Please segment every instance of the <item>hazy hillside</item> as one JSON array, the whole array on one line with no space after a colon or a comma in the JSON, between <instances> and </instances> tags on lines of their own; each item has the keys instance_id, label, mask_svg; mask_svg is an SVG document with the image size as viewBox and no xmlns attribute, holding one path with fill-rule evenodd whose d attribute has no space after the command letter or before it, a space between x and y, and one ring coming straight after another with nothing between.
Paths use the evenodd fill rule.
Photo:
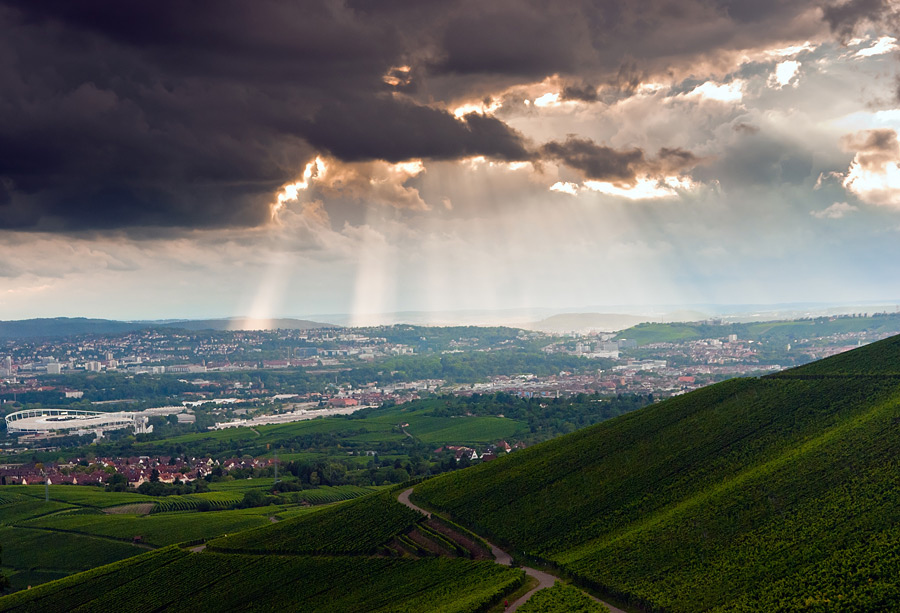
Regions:
<instances>
[{"instance_id":1,"label":"hazy hillside","mask_svg":"<svg viewBox=\"0 0 900 613\"><path fill-rule=\"evenodd\" d=\"M585 584L650 611L727 611L798 610L870 611L900 608L900 528L900 425L900 382L891 377L829 377L810 380L787 377L730 381L664 402L472 469L437 478L417 486L414 499L450 513L461 522L525 554L553 562ZM889 339L804 369L821 376L831 372L895 372L900 361L900 339Z\"/></svg>"},{"instance_id":2,"label":"hazy hillside","mask_svg":"<svg viewBox=\"0 0 900 613\"><path fill-rule=\"evenodd\" d=\"M69 336L87 334L116 334L150 328L174 328L198 331L203 330L265 329L305 329L327 327L331 325L304 320L290 319L256 320L238 318L194 320L137 321L129 322L101 319L69 318L44 318L10 321L0 321L0 339L12 339Z\"/></svg>"},{"instance_id":3,"label":"hazy hillside","mask_svg":"<svg viewBox=\"0 0 900 613\"><path fill-rule=\"evenodd\" d=\"M595 313L565 313L551 316L536 322L521 325L522 329L534 330L551 333L569 333L573 332L586 333L595 331L608 332L619 330L650 321L657 321L661 318L621 314Z\"/></svg>"}]
</instances>

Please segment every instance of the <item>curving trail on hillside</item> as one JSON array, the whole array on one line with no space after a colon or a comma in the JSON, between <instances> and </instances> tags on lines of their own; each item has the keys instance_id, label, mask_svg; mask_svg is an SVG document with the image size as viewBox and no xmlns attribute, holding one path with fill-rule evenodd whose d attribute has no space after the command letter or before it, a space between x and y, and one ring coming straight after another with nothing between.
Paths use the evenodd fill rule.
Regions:
<instances>
[{"instance_id":1,"label":"curving trail on hillside","mask_svg":"<svg viewBox=\"0 0 900 613\"><path fill-rule=\"evenodd\" d=\"M526 574L538 579L538 585L508 606L505 611L511 612L516 610L541 589L552 587L558 578L550 573L523 566L522 568ZM512 556L485 539L490 548L496 563L507 566L512 566ZM399 494L398 501L408 507L430 518L432 514L411 502L409 497L414 488L408 488ZM623 611L584 592L591 598L607 607L611 613L626 613Z\"/></svg>"}]
</instances>

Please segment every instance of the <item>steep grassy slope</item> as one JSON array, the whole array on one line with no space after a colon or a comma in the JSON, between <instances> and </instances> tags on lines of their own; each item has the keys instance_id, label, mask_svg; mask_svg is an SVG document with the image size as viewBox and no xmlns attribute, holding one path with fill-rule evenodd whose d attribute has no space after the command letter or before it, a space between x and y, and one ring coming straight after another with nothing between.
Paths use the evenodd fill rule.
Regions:
<instances>
[{"instance_id":1,"label":"steep grassy slope","mask_svg":"<svg viewBox=\"0 0 900 613\"><path fill-rule=\"evenodd\" d=\"M900 608L900 521L900 381L892 377L831 376L813 379L788 377L730 381L661 403L473 469L437 478L417 486L413 499L452 514L456 519L526 554L553 562L582 582L651 611L738 610L884 610ZM882 374L900 363L900 340L890 339L837 358L812 370L817 375L865 370L873 363Z\"/></svg>"}]
</instances>

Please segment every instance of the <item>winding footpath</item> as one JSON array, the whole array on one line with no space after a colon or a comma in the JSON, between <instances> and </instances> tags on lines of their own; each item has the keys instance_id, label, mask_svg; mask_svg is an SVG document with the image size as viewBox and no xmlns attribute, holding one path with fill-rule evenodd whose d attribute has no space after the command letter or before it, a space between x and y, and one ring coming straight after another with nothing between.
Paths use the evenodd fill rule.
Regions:
<instances>
[{"instance_id":1,"label":"winding footpath","mask_svg":"<svg viewBox=\"0 0 900 613\"><path fill-rule=\"evenodd\" d=\"M545 588L552 587L558 578L547 572L523 566L522 568L528 576L538 579L538 585L508 606L505 611L510 612L515 611L538 591ZM490 547L496 563L507 566L512 566L512 557L506 552L485 540ZM401 493L398 497L398 501L410 508L430 518L431 513L419 507L410 501L409 497L414 488L409 488ZM591 598L607 607L611 613L626 613L623 611L584 592Z\"/></svg>"}]
</instances>

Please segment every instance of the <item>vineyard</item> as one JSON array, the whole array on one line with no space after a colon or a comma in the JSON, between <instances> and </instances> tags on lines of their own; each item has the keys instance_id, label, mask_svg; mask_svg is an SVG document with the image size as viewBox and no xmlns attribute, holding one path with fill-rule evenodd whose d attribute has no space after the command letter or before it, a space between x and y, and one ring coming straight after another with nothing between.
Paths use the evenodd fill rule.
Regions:
<instances>
[{"instance_id":1,"label":"vineyard","mask_svg":"<svg viewBox=\"0 0 900 613\"><path fill-rule=\"evenodd\" d=\"M577 588L557 582L553 587L540 590L533 595L526 603L517 609L522 613L607 613L608 609L590 598Z\"/></svg>"},{"instance_id":2,"label":"vineyard","mask_svg":"<svg viewBox=\"0 0 900 613\"><path fill-rule=\"evenodd\" d=\"M54 501L45 502L44 500L39 501L29 497L24 497L20 499L0 505L0 525L10 525L25 520L69 509L75 509L75 506Z\"/></svg>"},{"instance_id":3,"label":"vineyard","mask_svg":"<svg viewBox=\"0 0 900 613\"><path fill-rule=\"evenodd\" d=\"M824 378L784 377L730 381L682 396L462 472L441 476L418 485L412 499L449 512L457 521L520 552L549 561L596 590L648 611L755 610L759 601L774 603L768 610L802 610L817 602L815 610L863 611L900 609L895 563L900 548L893 528L900 518L900 379L874 376ZM831 365L843 372L847 365L878 363L884 372L900 362L900 342L890 339L832 359ZM821 365L813 369L817 375L829 374Z\"/></svg>"},{"instance_id":4,"label":"vineyard","mask_svg":"<svg viewBox=\"0 0 900 613\"><path fill-rule=\"evenodd\" d=\"M423 517L419 514L398 503L393 491L384 491L316 512L289 519L257 529L214 540L209 543L209 550L229 552L260 553L329 554L365 554L374 553L395 536L408 530Z\"/></svg>"},{"instance_id":5,"label":"vineyard","mask_svg":"<svg viewBox=\"0 0 900 613\"><path fill-rule=\"evenodd\" d=\"M3 548L4 574L8 575L14 589L23 589L28 586L127 558L144 551L129 544L100 540L83 535L60 533L16 527L0 527L0 544Z\"/></svg>"},{"instance_id":6,"label":"vineyard","mask_svg":"<svg viewBox=\"0 0 900 613\"><path fill-rule=\"evenodd\" d=\"M155 504L151 510L151 514L203 510L207 511L232 509L238 505L243 498L243 494L228 492L208 492L210 493L193 494L174 496L169 496L157 498Z\"/></svg>"}]
</instances>

